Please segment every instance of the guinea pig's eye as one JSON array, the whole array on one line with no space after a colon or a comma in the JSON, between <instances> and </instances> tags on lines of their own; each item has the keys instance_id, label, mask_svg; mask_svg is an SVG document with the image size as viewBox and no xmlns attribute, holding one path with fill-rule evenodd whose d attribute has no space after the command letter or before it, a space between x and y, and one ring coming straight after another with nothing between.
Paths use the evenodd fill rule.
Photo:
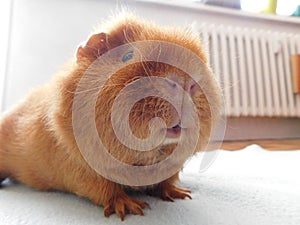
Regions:
<instances>
[{"instance_id":1,"label":"guinea pig's eye","mask_svg":"<svg viewBox=\"0 0 300 225\"><path fill-rule=\"evenodd\" d=\"M133 50L132 50L128 52L123 56L122 61L125 62L126 62L133 58L134 54Z\"/></svg>"}]
</instances>

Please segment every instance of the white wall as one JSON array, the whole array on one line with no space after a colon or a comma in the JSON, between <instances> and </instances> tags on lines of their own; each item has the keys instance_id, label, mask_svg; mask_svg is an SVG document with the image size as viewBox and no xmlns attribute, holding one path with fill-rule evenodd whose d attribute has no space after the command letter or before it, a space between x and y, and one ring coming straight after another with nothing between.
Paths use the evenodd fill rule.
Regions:
<instances>
[{"instance_id":1,"label":"white wall","mask_svg":"<svg viewBox=\"0 0 300 225\"><path fill-rule=\"evenodd\" d=\"M5 88L4 83L5 85L5 79L6 69L8 48L10 24L11 2L10 0L2 0L4 1L0 1L0 27L1 31L0 40L0 111L1 113L3 107L2 102L5 92Z\"/></svg>"},{"instance_id":2,"label":"white wall","mask_svg":"<svg viewBox=\"0 0 300 225\"><path fill-rule=\"evenodd\" d=\"M291 20L288 24L285 20L274 20L274 17L261 16L261 18L253 18L247 14L240 13L236 11L220 8L204 7L197 3L186 1L159 1L160 4L154 1L84 0L14 0L12 22L12 30L10 40L10 45L5 85L5 95L3 99L3 109L8 109L18 101L29 89L45 82L63 65L73 56L79 43L84 41L95 25L104 18L106 18L118 9L124 7L134 11L143 18L147 18L163 24L182 26L194 23L210 22L221 23L260 28L268 28L273 27L278 30L285 30L291 32L300 32L300 25ZM0 88L0 93L4 92Z\"/></svg>"}]
</instances>

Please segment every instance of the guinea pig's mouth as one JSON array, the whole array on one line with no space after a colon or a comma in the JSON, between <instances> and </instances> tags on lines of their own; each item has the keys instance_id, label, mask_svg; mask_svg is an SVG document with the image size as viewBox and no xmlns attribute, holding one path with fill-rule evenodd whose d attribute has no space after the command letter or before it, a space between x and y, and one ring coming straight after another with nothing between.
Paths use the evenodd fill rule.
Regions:
<instances>
[{"instance_id":1,"label":"guinea pig's mouth","mask_svg":"<svg viewBox=\"0 0 300 225\"><path fill-rule=\"evenodd\" d=\"M166 136L164 142L163 140L163 145L175 144L179 142L181 134L181 132L183 128L182 128L180 123L179 123L174 126L170 127L166 129Z\"/></svg>"},{"instance_id":2,"label":"guinea pig's mouth","mask_svg":"<svg viewBox=\"0 0 300 225\"><path fill-rule=\"evenodd\" d=\"M170 128L167 128L166 137L169 138L179 138L181 134L181 128L182 130L180 123Z\"/></svg>"}]
</instances>

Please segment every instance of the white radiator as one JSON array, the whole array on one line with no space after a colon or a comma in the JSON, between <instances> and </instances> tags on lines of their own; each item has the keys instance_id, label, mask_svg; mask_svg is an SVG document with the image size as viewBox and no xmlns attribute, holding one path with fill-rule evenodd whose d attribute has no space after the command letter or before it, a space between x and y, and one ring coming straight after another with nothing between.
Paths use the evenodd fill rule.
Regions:
<instances>
[{"instance_id":1,"label":"white radiator","mask_svg":"<svg viewBox=\"0 0 300 225\"><path fill-rule=\"evenodd\" d=\"M300 95L293 94L293 80L291 68L291 55L298 53L300 55L300 35L263 30L259 30L210 24L201 24L200 28L200 32L208 53L209 53L209 61L223 89L226 103L226 114L229 116L267 116L296 117L300 117Z\"/></svg>"}]
</instances>

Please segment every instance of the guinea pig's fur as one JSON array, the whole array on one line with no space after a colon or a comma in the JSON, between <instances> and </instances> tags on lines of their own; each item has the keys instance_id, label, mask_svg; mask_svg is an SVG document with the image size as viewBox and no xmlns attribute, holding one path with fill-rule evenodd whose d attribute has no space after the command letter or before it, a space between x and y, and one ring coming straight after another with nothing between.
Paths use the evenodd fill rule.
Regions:
<instances>
[{"instance_id":1,"label":"guinea pig's fur","mask_svg":"<svg viewBox=\"0 0 300 225\"><path fill-rule=\"evenodd\" d=\"M104 214L108 216L115 212L123 220L127 213L143 215L143 208L149 206L143 201L131 198L124 191L128 188L104 178L91 169L80 153L75 140L72 127L72 107L74 94L81 77L95 59L111 49L126 43L147 40L157 40L170 42L179 45L192 51L206 64L205 54L198 36L187 29L168 27L163 27L144 21L132 15L126 14L106 23L101 26L101 31L96 31L91 35L86 44L78 48L76 58L65 66L50 82L31 91L24 100L11 110L3 115L0 122L0 182L9 177L40 190L59 190L71 192L90 199L93 203L104 206ZM156 76L163 77L167 74L171 73L188 79L186 74L178 69L161 63L149 63L146 68L140 62L120 70L108 80L99 96L96 106L96 123L99 135L104 144L112 155L123 162L138 166L149 165L159 162L169 156L176 145L174 143L161 146L147 152L139 152L130 150L120 143L114 135L110 119L110 108L117 94L125 85L142 76ZM158 115L166 122L167 126L171 126L176 117L173 106L161 99L153 97L147 97L136 104L130 114L130 125L135 136L145 138L148 134L148 124L151 118ZM211 132L211 111L206 97L199 88L193 99L199 114L201 126L197 148L195 153L202 150L207 143ZM149 194L171 201L176 198L190 198L189 190L175 186L175 182L179 179L177 173L168 179L158 184L139 188ZM213 80L206 85L211 85L211 97L214 101L214 107L218 107L218 98L215 85ZM110 68L115 65L106 65Z\"/></svg>"}]
</instances>

